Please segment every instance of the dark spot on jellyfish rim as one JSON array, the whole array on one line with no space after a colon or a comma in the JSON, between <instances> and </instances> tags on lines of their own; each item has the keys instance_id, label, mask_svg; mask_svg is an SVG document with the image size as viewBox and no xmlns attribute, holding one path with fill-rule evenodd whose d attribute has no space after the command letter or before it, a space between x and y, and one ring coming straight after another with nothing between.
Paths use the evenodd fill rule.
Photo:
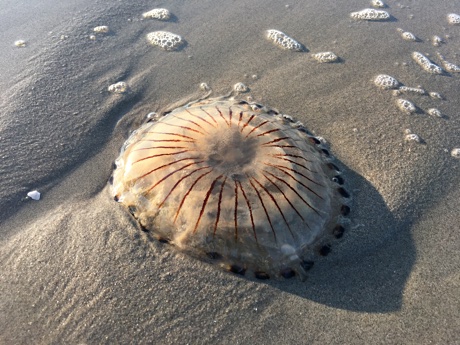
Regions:
<instances>
[{"instance_id":1,"label":"dark spot on jellyfish rim","mask_svg":"<svg viewBox=\"0 0 460 345\"><path fill-rule=\"evenodd\" d=\"M267 114L272 115L276 115L280 114L276 111L272 109L271 109L267 111Z\"/></svg>"},{"instance_id":2,"label":"dark spot on jellyfish rim","mask_svg":"<svg viewBox=\"0 0 460 345\"><path fill-rule=\"evenodd\" d=\"M350 211L351 211L350 207L346 205L342 205L340 211L343 216L345 216L349 215Z\"/></svg>"},{"instance_id":3,"label":"dark spot on jellyfish rim","mask_svg":"<svg viewBox=\"0 0 460 345\"><path fill-rule=\"evenodd\" d=\"M327 244L323 246L319 249L319 255L323 256L327 256L331 251L331 245Z\"/></svg>"},{"instance_id":4,"label":"dark spot on jellyfish rim","mask_svg":"<svg viewBox=\"0 0 460 345\"><path fill-rule=\"evenodd\" d=\"M236 104L242 105L246 105L249 103L243 100L240 101Z\"/></svg>"},{"instance_id":5,"label":"dark spot on jellyfish rim","mask_svg":"<svg viewBox=\"0 0 460 345\"><path fill-rule=\"evenodd\" d=\"M131 205L129 207L128 205L128 210L130 213L130 214L134 216L137 209L135 206Z\"/></svg>"},{"instance_id":6,"label":"dark spot on jellyfish rim","mask_svg":"<svg viewBox=\"0 0 460 345\"><path fill-rule=\"evenodd\" d=\"M308 260L303 260L300 262L300 266L306 271L309 271L314 265L314 261Z\"/></svg>"},{"instance_id":7,"label":"dark spot on jellyfish rim","mask_svg":"<svg viewBox=\"0 0 460 345\"><path fill-rule=\"evenodd\" d=\"M245 275L246 269L244 267L234 264L230 266L229 271L236 274L241 275Z\"/></svg>"},{"instance_id":8,"label":"dark spot on jellyfish rim","mask_svg":"<svg viewBox=\"0 0 460 345\"><path fill-rule=\"evenodd\" d=\"M209 259L214 260L220 260L222 259L222 255L217 252L207 252L206 254Z\"/></svg>"},{"instance_id":9,"label":"dark spot on jellyfish rim","mask_svg":"<svg viewBox=\"0 0 460 345\"><path fill-rule=\"evenodd\" d=\"M110 177L108 181L109 184L112 185L113 185L113 175L111 176Z\"/></svg>"},{"instance_id":10,"label":"dark spot on jellyfish rim","mask_svg":"<svg viewBox=\"0 0 460 345\"><path fill-rule=\"evenodd\" d=\"M114 160L112 163L112 170L114 170L118 167L117 166L115 162Z\"/></svg>"},{"instance_id":11,"label":"dark spot on jellyfish rim","mask_svg":"<svg viewBox=\"0 0 460 345\"><path fill-rule=\"evenodd\" d=\"M308 139L311 143L315 145L319 145L321 143L320 140L316 139L318 138L313 137L309 137Z\"/></svg>"},{"instance_id":12,"label":"dark spot on jellyfish rim","mask_svg":"<svg viewBox=\"0 0 460 345\"><path fill-rule=\"evenodd\" d=\"M162 237L158 238L158 241L161 243L166 244L170 244L171 240L170 242L170 239Z\"/></svg>"},{"instance_id":13,"label":"dark spot on jellyfish rim","mask_svg":"<svg viewBox=\"0 0 460 345\"><path fill-rule=\"evenodd\" d=\"M280 275L286 279L289 279L295 277L296 274L294 270L290 268L285 268L280 271Z\"/></svg>"},{"instance_id":14,"label":"dark spot on jellyfish rim","mask_svg":"<svg viewBox=\"0 0 460 345\"><path fill-rule=\"evenodd\" d=\"M333 230L333 234L335 238L339 239L343 237L345 230L345 228L341 225L337 225Z\"/></svg>"},{"instance_id":15,"label":"dark spot on jellyfish rim","mask_svg":"<svg viewBox=\"0 0 460 345\"><path fill-rule=\"evenodd\" d=\"M262 280L266 280L270 279L270 277L267 273L260 271L256 271L255 273L254 271L254 275L257 279Z\"/></svg>"},{"instance_id":16,"label":"dark spot on jellyfish rim","mask_svg":"<svg viewBox=\"0 0 460 345\"><path fill-rule=\"evenodd\" d=\"M343 188L341 187L337 189L338 193L343 197L345 198L349 198L350 197L349 193Z\"/></svg>"},{"instance_id":17,"label":"dark spot on jellyfish rim","mask_svg":"<svg viewBox=\"0 0 460 345\"><path fill-rule=\"evenodd\" d=\"M337 175L333 177L332 180L334 182L340 185L343 185L344 184L344 180L341 176Z\"/></svg>"},{"instance_id":18,"label":"dark spot on jellyfish rim","mask_svg":"<svg viewBox=\"0 0 460 345\"><path fill-rule=\"evenodd\" d=\"M146 233L150 233L148 232L150 231L141 224L139 224L141 230Z\"/></svg>"},{"instance_id":19,"label":"dark spot on jellyfish rim","mask_svg":"<svg viewBox=\"0 0 460 345\"><path fill-rule=\"evenodd\" d=\"M304 127L299 127L298 130L302 132L307 134L308 135L312 136L312 133Z\"/></svg>"},{"instance_id":20,"label":"dark spot on jellyfish rim","mask_svg":"<svg viewBox=\"0 0 460 345\"><path fill-rule=\"evenodd\" d=\"M330 155L329 151L326 149L321 149L321 150L325 156L329 157Z\"/></svg>"},{"instance_id":21,"label":"dark spot on jellyfish rim","mask_svg":"<svg viewBox=\"0 0 460 345\"><path fill-rule=\"evenodd\" d=\"M327 167L332 170L334 170L338 172L342 171L334 164L329 162L328 164L327 162Z\"/></svg>"},{"instance_id":22,"label":"dark spot on jellyfish rim","mask_svg":"<svg viewBox=\"0 0 460 345\"><path fill-rule=\"evenodd\" d=\"M116 194L113 199L114 199L114 201L118 202L119 200L119 198Z\"/></svg>"}]
</instances>

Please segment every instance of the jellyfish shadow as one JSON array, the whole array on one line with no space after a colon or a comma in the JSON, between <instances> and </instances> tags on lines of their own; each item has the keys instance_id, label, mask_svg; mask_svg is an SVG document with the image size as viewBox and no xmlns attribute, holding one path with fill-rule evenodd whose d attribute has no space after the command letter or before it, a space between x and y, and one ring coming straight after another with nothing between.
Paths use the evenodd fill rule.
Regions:
<instances>
[{"instance_id":1,"label":"jellyfish shadow","mask_svg":"<svg viewBox=\"0 0 460 345\"><path fill-rule=\"evenodd\" d=\"M406 215L402 219L398 219L388 208L382 197L374 187L364 178L353 172L346 171L347 179L350 183L348 189L353 192L352 209L350 216L352 221L349 225L344 237L333 244L331 253L326 257L320 258L309 272L307 280L303 282L291 280L281 281L266 281L269 285L280 290L332 307L348 310L381 313L397 311L401 308L404 287L416 259L416 251L411 234L412 223L417 218L411 207L398 213Z\"/></svg>"}]
</instances>

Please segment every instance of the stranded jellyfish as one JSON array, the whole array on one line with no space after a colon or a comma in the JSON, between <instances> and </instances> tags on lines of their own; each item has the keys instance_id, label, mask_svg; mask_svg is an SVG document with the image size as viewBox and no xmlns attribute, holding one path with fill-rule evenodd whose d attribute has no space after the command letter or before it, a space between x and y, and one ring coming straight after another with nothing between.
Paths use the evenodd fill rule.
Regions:
<instances>
[{"instance_id":1,"label":"stranded jellyfish","mask_svg":"<svg viewBox=\"0 0 460 345\"><path fill-rule=\"evenodd\" d=\"M114 199L124 205L138 221L143 229L162 242L167 242L190 255L212 262L229 271L239 274L250 274L260 279L298 276L304 278L316 255L326 255L330 249L330 239L343 236L342 218L350 212L346 202L349 196L342 186L343 180L328 151L322 147L321 142L291 117L257 104L230 98L214 98L190 103L142 126L131 135L122 148L113 176Z\"/></svg>"}]
</instances>

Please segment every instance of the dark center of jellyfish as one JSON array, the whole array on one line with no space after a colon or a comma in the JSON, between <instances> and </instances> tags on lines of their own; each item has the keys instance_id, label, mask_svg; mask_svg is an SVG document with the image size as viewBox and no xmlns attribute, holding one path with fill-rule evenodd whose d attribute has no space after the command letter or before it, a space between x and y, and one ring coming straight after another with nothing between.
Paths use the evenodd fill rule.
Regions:
<instances>
[{"instance_id":1,"label":"dark center of jellyfish","mask_svg":"<svg viewBox=\"0 0 460 345\"><path fill-rule=\"evenodd\" d=\"M249 172L251 164L256 156L257 140L256 138L247 138L237 130L231 128L224 131L219 131L208 140L207 164L213 167L217 171L235 179L239 176L243 175L245 172Z\"/></svg>"}]
</instances>

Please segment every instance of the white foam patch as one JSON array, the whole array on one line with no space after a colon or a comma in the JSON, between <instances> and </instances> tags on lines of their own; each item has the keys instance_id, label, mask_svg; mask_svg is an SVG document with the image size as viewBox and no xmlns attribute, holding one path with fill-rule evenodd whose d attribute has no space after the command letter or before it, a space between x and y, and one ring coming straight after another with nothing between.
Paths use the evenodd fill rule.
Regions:
<instances>
[{"instance_id":1,"label":"white foam patch","mask_svg":"<svg viewBox=\"0 0 460 345\"><path fill-rule=\"evenodd\" d=\"M164 31L156 31L147 34L147 39L152 45L157 46L165 50L170 51L175 50L181 46L184 42L181 36L170 32Z\"/></svg>"},{"instance_id":2,"label":"white foam patch","mask_svg":"<svg viewBox=\"0 0 460 345\"><path fill-rule=\"evenodd\" d=\"M453 13L451 13L447 15L447 20L450 25L460 25L460 15Z\"/></svg>"},{"instance_id":3,"label":"white foam patch","mask_svg":"<svg viewBox=\"0 0 460 345\"><path fill-rule=\"evenodd\" d=\"M118 82L109 86L108 89L109 92L121 94L126 92L128 88L128 86L126 82L120 81L122 82Z\"/></svg>"},{"instance_id":4,"label":"white foam patch","mask_svg":"<svg viewBox=\"0 0 460 345\"><path fill-rule=\"evenodd\" d=\"M383 74L379 74L381 75L376 76L374 80L374 84L379 87L383 89L394 89L398 87L399 83L397 79L391 76Z\"/></svg>"},{"instance_id":5,"label":"white foam patch","mask_svg":"<svg viewBox=\"0 0 460 345\"><path fill-rule=\"evenodd\" d=\"M171 15L169 10L164 8L157 8L150 11L146 12L142 14L142 17L148 19L154 19L161 20L165 21L170 19Z\"/></svg>"},{"instance_id":6,"label":"white foam patch","mask_svg":"<svg viewBox=\"0 0 460 345\"><path fill-rule=\"evenodd\" d=\"M382 10L378 10L369 8L367 8L360 11L350 13L350 17L357 20L379 21L382 21L387 20L390 18L390 14L387 12Z\"/></svg>"},{"instance_id":7,"label":"white foam patch","mask_svg":"<svg viewBox=\"0 0 460 345\"><path fill-rule=\"evenodd\" d=\"M266 31L266 37L276 45L281 48L287 50L302 51L302 45L298 42L284 33L278 30L271 29Z\"/></svg>"},{"instance_id":8,"label":"white foam patch","mask_svg":"<svg viewBox=\"0 0 460 345\"><path fill-rule=\"evenodd\" d=\"M430 61L426 56L419 52L413 52L412 55L413 60L424 70L429 73L434 74L442 74L443 72L442 68Z\"/></svg>"},{"instance_id":9,"label":"white foam patch","mask_svg":"<svg viewBox=\"0 0 460 345\"><path fill-rule=\"evenodd\" d=\"M321 52L312 55L314 59L321 63L329 63L338 61L339 58L338 57L335 53L331 52Z\"/></svg>"},{"instance_id":10,"label":"white foam patch","mask_svg":"<svg viewBox=\"0 0 460 345\"><path fill-rule=\"evenodd\" d=\"M416 108L414 104L410 101L405 99L397 99L396 103L399 109L403 112L407 114L411 114L416 112Z\"/></svg>"}]
</instances>

